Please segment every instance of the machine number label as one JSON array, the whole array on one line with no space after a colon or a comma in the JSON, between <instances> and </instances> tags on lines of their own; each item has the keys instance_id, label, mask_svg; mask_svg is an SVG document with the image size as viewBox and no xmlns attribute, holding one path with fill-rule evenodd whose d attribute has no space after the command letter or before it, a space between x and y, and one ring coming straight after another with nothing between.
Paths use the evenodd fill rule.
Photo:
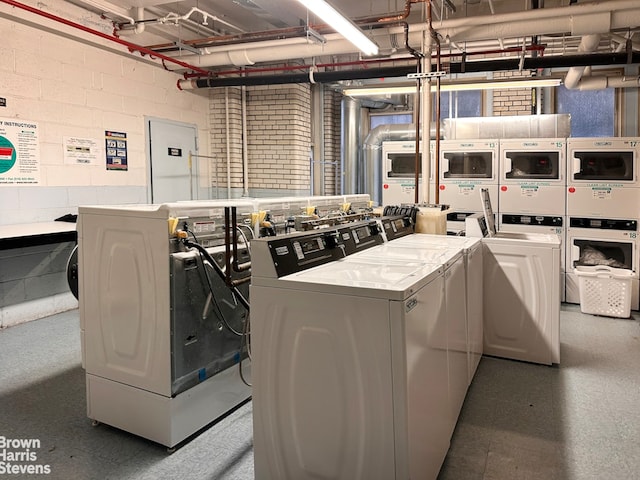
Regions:
<instances>
[{"instance_id":1,"label":"machine number label","mask_svg":"<svg viewBox=\"0 0 640 480\"><path fill-rule=\"evenodd\" d=\"M276 255L281 256L287 255L289 253L288 248L287 246L280 246L275 248Z\"/></svg>"},{"instance_id":2,"label":"machine number label","mask_svg":"<svg viewBox=\"0 0 640 480\"><path fill-rule=\"evenodd\" d=\"M416 297L409 299L405 304L405 313L408 313L418 305L418 301Z\"/></svg>"},{"instance_id":3,"label":"machine number label","mask_svg":"<svg viewBox=\"0 0 640 480\"><path fill-rule=\"evenodd\" d=\"M475 185L473 184L459 184L458 186L459 190L459 194L464 195L471 195L475 193Z\"/></svg>"},{"instance_id":4,"label":"machine number label","mask_svg":"<svg viewBox=\"0 0 640 480\"><path fill-rule=\"evenodd\" d=\"M538 186L536 185L522 185L521 188L521 195L525 197L536 197L538 194Z\"/></svg>"},{"instance_id":5,"label":"machine number label","mask_svg":"<svg viewBox=\"0 0 640 480\"><path fill-rule=\"evenodd\" d=\"M630 238L637 238L637 233L635 232L630 232L629 235Z\"/></svg>"},{"instance_id":6,"label":"machine number label","mask_svg":"<svg viewBox=\"0 0 640 480\"><path fill-rule=\"evenodd\" d=\"M597 199L610 200L612 195L612 189L609 187L594 187L593 186L592 191L593 198Z\"/></svg>"}]
</instances>

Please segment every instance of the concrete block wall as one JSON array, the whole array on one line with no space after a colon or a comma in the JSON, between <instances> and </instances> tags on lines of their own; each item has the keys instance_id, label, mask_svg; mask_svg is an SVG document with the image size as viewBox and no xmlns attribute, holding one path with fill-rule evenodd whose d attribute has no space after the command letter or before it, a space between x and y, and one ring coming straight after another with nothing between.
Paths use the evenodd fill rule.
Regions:
<instances>
[{"instance_id":1,"label":"concrete block wall","mask_svg":"<svg viewBox=\"0 0 640 480\"><path fill-rule=\"evenodd\" d=\"M524 115L532 115L532 88L517 89L497 89L493 91L493 116ZM530 71L525 71L521 72L515 71L494 72L494 79L527 78L532 76Z\"/></svg>"},{"instance_id":2,"label":"concrete block wall","mask_svg":"<svg viewBox=\"0 0 640 480\"><path fill-rule=\"evenodd\" d=\"M64 35L51 33L51 21L0 2L0 30L2 37L0 48L0 96L6 99L6 107L0 107L0 118L36 123L38 134L40 183L32 186L0 185L0 225L50 221L67 213L77 213L78 205L95 204L146 203L148 190L145 127L146 116L197 125L201 154L209 155L209 109L208 92L179 91L175 85L180 76L164 69L161 63L131 53L124 47L69 27L55 25ZM66 286L66 264L72 245L59 244L46 246L0 251L0 327L35 319L75 307L77 303ZM57 2L36 5L48 12L109 34L113 31L111 21L88 13L69 2ZM128 171L107 171L104 144L106 130L125 132L127 136ZM64 163L65 137L94 139L101 148L95 165Z\"/></svg>"},{"instance_id":3,"label":"concrete block wall","mask_svg":"<svg viewBox=\"0 0 640 480\"><path fill-rule=\"evenodd\" d=\"M145 134L145 116L197 124L200 138L208 139L209 133L207 94L177 90L176 83L179 76L164 69L161 64L129 53L126 47L90 36L70 27L65 30L66 36L57 35L34 25L35 21L45 22L34 15L5 5L0 5L1 10L9 9L6 16L0 16L0 29L3 33L0 64L1 94L7 101L6 107L0 108L0 117L38 123L40 184L27 187L0 185L0 224L25 223L53 220L59 214L76 212L80 203L118 203L146 201L147 179L147 164ZM64 137L93 138L103 149L106 129L127 133L128 171L107 171L104 150L100 152L96 165L64 163ZM50 8L55 14L97 29L111 27L108 20L90 16L68 2L54 2ZM208 142L201 142L201 153L209 154Z\"/></svg>"}]
</instances>

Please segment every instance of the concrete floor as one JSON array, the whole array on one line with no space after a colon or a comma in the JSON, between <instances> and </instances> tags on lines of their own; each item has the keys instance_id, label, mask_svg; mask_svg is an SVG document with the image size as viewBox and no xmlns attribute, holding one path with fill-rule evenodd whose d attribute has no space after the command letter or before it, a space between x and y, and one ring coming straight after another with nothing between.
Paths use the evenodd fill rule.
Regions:
<instances>
[{"instance_id":1,"label":"concrete floor","mask_svg":"<svg viewBox=\"0 0 640 480\"><path fill-rule=\"evenodd\" d=\"M640 477L640 327L637 311L632 319L614 319L581 314L578 306L563 305L561 316L561 366L549 367L487 357L483 358L462 410L439 480L518 480L540 480L636 479ZM175 479L244 480L253 478L251 403L244 405L224 419L204 430L169 455L164 447L106 425L92 426L86 415L84 372L81 367L78 311L76 310L0 331L0 438L39 440L40 444L32 446L30 462L14 462L50 468L50 479ZM1 478L33 478L28 475L0 475Z\"/></svg>"}]
</instances>

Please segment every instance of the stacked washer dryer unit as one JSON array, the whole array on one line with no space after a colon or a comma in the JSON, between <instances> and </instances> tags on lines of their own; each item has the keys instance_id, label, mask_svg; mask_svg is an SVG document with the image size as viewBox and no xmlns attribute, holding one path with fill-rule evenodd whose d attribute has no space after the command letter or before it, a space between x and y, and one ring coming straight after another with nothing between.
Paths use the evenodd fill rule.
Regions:
<instances>
[{"instance_id":1,"label":"stacked washer dryer unit","mask_svg":"<svg viewBox=\"0 0 640 480\"><path fill-rule=\"evenodd\" d=\"M442 140L440 147L439 192L439 203L449 205L451 211L447 216L447 230L455 233L463 231L465 227L465 217L473 213L482 213L482 206L478 191L482 188L486 188L489 192L493 205L499 206L498 189L498 167L499 141L495 139L472 139L468 140Z\"/></svg>"},{"instance_id":2,"label":"stacked washer dryer unit","mask_svg":"<svg viewBox=\"0 0 640 480\"><path fill-rule=\"evenodd\" d=\"M446 330L445 319L443 267L421 261L385 258L358 258L350 253L381 243L382 236L375 220L363 225L352 225L253 241L252 314L254 449L256 479L308 479L381 480L414 478L435 479L449 446Z\"/></svg>"},{"instance_id":3,"label":"stacked washer dryer unit","mask_svg":"<svg viewBox=\"0 0 640 480\"><path fill-rule=\"evenodd\" d=\"M382 205L392 205L415 204L415 170L416 146L415 141L387 141L382 143ZM434 156L435 142L431 141L430 147L431 157L429 199L429 203L435 203L435 161Z\"/></svg>"},{"instance_id":4,"label":"stacked washer dryer unit","mask_svg":"<svg viewBox=\"0 0 640 480\"><path fill-rule=\"evenodd\" d=\"M498 230L502 232L525 232L557 235L561 243L561 268L560 293L561 301L565 301L565 254L564 243L566 227L566 196L565 192L566 180L566 140L561 138L500 140L500 176L498 224Z\"/></svg>"},{"instance_id":5,"label":"stacked washer dryer unit","mask_svg":"<svg viewBox=\"0 0 640 480\"><path fill-rule=\"evenodd\" d=\"M640 159L640 138L569 138L567 144L567 212L568 222L566 246L566 302L579 303L579 282L574 270L576 265L603 264L633 270L631 305L632 310L638 310L638 282L640 267L638 240L638 221L640 217L640 181L638 172Z\"/></svg>"}]
</instances>

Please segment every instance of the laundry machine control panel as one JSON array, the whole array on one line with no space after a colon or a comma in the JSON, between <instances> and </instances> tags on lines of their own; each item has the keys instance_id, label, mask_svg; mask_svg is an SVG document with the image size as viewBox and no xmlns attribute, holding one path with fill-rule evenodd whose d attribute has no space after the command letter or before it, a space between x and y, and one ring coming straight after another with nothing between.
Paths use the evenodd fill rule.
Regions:
<instances>
[{"instance_id":1,"label":"laundry machine control panel","mask_svg":"<svg viewBox=\"0 0 640 480\"><path fill-rule=\"evenodd\" d=\"M277 278L340 259L362 250L384 243L382 231L377 221L370 220L362 222L356 222L336 228L325 229L270 238L257 239L252 242L252 249L259 250L268 249L272 263L267 266L258 261L254 267L254 273L260 276L276 277Z\"/></svg>"},{"instance_id":2,"label":"laundry machine control panel","mask_svg":"<svg viewBox=\"0 0 640 480\"><path fill-rule=\"evenodd\" d=\"M387 241L402 237L413 233L413 225L410 216L389 216L380 218L380 223L382 227L382 230L385 234Z\"/></svg>"}]
</instances>

